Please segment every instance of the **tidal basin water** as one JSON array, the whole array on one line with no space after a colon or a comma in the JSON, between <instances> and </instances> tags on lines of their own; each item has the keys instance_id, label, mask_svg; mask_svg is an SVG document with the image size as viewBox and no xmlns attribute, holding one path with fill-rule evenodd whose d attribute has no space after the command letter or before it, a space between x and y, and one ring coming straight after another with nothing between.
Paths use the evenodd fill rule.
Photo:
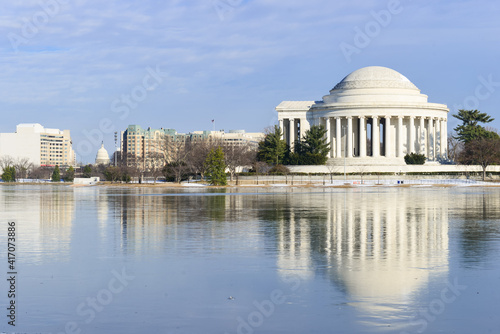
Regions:
<instances>
[{"instance_id":1,"label":"tidal basin water","mask_svg":"<svg viewBox=\"0 0 500 334\"><path fill-rule=\"evenodd\" d=\"M0 284L0 332L17 333L365 333L500 333L500 188L476 187L364 187L347 189L333 188L259 188L215 190L196 188L189 189L44 186L0 186L0 268L3 278ZM7 239L9 220L16 223L15 327L8 325L9 288Z\"/></svg>"}]
</instances>

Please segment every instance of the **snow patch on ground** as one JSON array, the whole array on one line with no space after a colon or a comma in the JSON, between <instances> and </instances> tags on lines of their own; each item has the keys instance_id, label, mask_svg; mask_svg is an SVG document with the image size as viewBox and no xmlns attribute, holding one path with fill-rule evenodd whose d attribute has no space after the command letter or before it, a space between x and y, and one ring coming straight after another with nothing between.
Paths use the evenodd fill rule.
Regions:
<instances>
[{"instance_id":1,"label":"snow patch on ground","mask_svg":"<svg viewBox=\"0 0 500 334\"><path fill-rule=\"evenodd\" d=\"M196 183L182 183L182 186L187 187L204 187L208 186L206 184Z\"/></svg>"}]
</instances>

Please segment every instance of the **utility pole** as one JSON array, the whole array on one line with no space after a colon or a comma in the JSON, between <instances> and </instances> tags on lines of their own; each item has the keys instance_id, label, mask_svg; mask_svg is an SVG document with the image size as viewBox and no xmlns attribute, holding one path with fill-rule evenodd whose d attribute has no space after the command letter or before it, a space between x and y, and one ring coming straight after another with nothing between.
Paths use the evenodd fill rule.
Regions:
<instances>
[{"instance_id":1,"label":"utility pole","mask_svg":"<svg viewBox=\"0 0 500 334\"><path fill-rule=\"evenodd\" d=\"M117 135L118 137L116 130L114 133L115 152L114 153L114 165L116 168L117 164Z\"/></svg>"}]
</instances>

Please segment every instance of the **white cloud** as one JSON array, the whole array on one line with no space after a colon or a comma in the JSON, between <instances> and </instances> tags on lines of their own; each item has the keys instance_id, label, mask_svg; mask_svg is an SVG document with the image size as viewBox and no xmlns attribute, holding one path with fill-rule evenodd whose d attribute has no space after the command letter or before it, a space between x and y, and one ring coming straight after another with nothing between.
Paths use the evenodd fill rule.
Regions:
<instances>
[{"instance_id":1,"label":"white cloud","mask_svg":"<svg viewBox=\"0 0 500 334\"><path fill-rule=\"evenodd\" d=\"M0 50L0 107L39 111L50 127L70 111L79 110L65 127L72 130L77 143L83 122L92 127L89 117L97 120L109 110L109 105L116 97L128 92L143 79L146 67L158 65L170 75L156 92L137 108L147 117L151 116L165 127L197 129L204 123L196 122L207 114L230 114L231 124L218 123L225 128L251 126L251 130L259 130L261 117L265 119L262 127L267 125L268 112L283 98L298 92L304 97L317 99L346 74L364 64L383 61L388 66L403 68L422 67L421 59L435 52L442 58L446 55L460 66L467 62L455 54L458 48L463 48L468 55L473 54L468 48L477 50L476 61L485 50L490 54L499 54L495 41L500 25L497 19L499 10L492 1L401 1L404 11L393 19L391 23L351 64L347 64L339 50L339 43L352 41L355 26L361 27L372 18L370 12L385 9L388 2L355 0L351 1L312 0L266 1L262 0L244 1L233 9L221 21L212 1L150 0L110 0L106 1L86 0L72 1L65 5L20 46L16 54L7 37L14 33L22 36L23 24L41 10L38 0L3 3L0 21ZM240 105L253 110L251 120L243 111L240 124L232 115L234 106L221 104L227 94L245 98ZM17 123L31 121L23 116L32 114L21 112L7 117L0 131L11 131ZM484 65L496 69L496 63L483 62L470 69L480 75ZM430 76L444 71L444 67L435 66L428 69ZM181 120L177 109L182 108L192 116L188 119ZM131 118L122 122L116 121L117 127L137 119ZM169 108L176 108L177 115L171 115ZM202 99L203 107L196 105ZM177 124L169 124L175 118Z\"/></svg>"}]
</instances>

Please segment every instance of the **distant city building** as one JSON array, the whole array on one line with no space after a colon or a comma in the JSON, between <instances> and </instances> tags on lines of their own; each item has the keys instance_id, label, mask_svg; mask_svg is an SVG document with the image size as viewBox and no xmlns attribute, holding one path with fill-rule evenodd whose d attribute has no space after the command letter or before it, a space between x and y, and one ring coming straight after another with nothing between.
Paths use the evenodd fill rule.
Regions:
<instances>
[{"instance_id":1,"label":"distant city building","mask_svg":"<svg viewBox=\"0 0 500 334\"><path fill-rule=\"evenodd\" d=\"M249 145L255 148L258 146L258 142L264 137L264 133L247 133L243 130L232 130L228 132L220 131L196 131L189 133L178 133L173 129L163 129L165 128L155 129L150 128L144 129L138 125L129 125L127 129L121 132L121 145L122 158L128 161L134 160L143 164L146 169L152 166L158 157L168 155L169 151L166 142L169 138L173 142L182 145L189 143L194 143L205 140L216 140L222 143L229 143L235 145Z\"/></svg>"},{"instance_id":2,"label":"distant city building","mask_svg":"<svg viewBox=\"0 0 500 334\"><path fill-rule=\"evenodd\" d=\"M191 134L202 134L214 140L219 140L224 143L229 143L235 145L249 145L253 148L257 148L259 143L264 137L264 133L248 133L244 130L229 130L229 132L219 131L195 131Z\"/></svg>"},{"instance_id":3,"label":"distant city building","mask_svg":"<svg viewBox=\"0 0 500 334\"><path fill-rule=\"evenodd\" d=\"M110 160L109 155L106 149L105 150L104 145L102 142L101 148L98 150L95 161L95 165L99 165L101 164L106 165L110 164L111 161Z\"/></svg>"},{"instance_id":4,"label":"distant city building","mask_svg":"<svg viewBox=\"0 0 500 334\"><path fill-rule=\"evenodd\" d=\"M48 129L37 123L33 124L21 124L17 125L15 133L0 133L0 157L9 156L15 159L26 158L36 166L72 166L76 165L76 157L72 147L72 142L69 130Z\"/></svg>"}]
</instances>

